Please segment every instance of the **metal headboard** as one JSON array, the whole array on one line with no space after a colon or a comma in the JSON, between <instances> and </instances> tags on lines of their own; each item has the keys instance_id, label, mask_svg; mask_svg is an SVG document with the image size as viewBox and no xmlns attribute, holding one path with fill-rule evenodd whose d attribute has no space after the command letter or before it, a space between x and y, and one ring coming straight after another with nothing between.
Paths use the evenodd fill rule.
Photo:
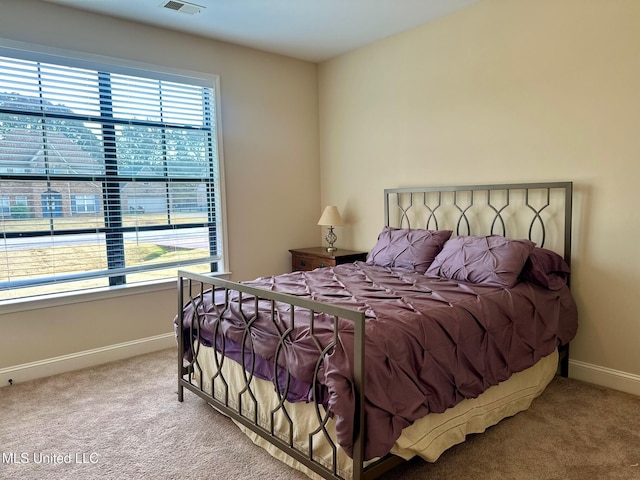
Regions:
<instances>
[{"instance_id":1,"label":"metal headboard","mask_svg":"<svg viewBox=\"0 0 640 480\"><path fill-rule=\"evenodd\" d=\"M566 262L570 264L571 250L572 202L573 182L554 182L550 183L533 183L403 188L385 189L385 225L404 228L446 229L453 230L453 235L501 235L511 238L525 238L535 242L537 246L551 249L564 256Z\"/></svg>"}]
</instances>

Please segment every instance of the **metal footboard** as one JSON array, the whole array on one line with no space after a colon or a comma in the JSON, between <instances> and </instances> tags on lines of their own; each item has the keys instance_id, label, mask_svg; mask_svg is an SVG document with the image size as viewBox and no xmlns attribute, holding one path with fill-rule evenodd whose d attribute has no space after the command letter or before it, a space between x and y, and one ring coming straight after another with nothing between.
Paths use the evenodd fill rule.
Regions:
<instances>
[{"instance_id":1,"label":"metal footboard","mask_svg":"<svg viewBox=\"0 0 640 480\"><path fill-rule=\"evenodd\" d=\"M280 339L279 349L286 342L291 329L281 331L274 320L275 304L279 302L308 311L313 319L315 314L322 313L331 316L334 320L333 342L329 345L322 346L315 337L313 320L309 323L310 333L318 349L314 380L325 357L339 343L338 318L352 322L355 330L354 342L353 375L355 398L355 418L351 478L357 480L374 478L404 461L398 457L391 455L375 462L364 464L364 413L365 375L364 335L365 315L361 312L282 293L269 291L215 277L180 271L178 275L178 392L179 401L183 401L185 388L206 400L220 411L278 448L320 476L327 479L344 479L338 466L338 447L328 432L327 425L329 419L318 397L317 388L312 388L312 394L317 426L308 436L308 448L300 448L293 438L294 422L285 401L289 387L290 373L286 368L284 383L278 378L278 353L274 361L274 387L278 398L277 405L270 410L267 426L260 422L257 415L261 399L255 394L252 384L255 372L255 360L256 356L251 339L251 329L256 315L243 315L246 342L241 345L241 358L246 359L241 391L234 399L228 388L229 379L225 378L224 363L233 361L225 357L224 337L218 331L214 331L214 339L220 338L222 343L214 351L214 372L211 379L204 379L197 355L200 348L200 327L205 318L198 318L197 324L190 327L189 339L184 339L184 306L190 304L196 307L208 295L216 294L224 299L213 314L220 315L227 308L232 294L255 304L254 312L258 311L258 301L269 302L271 306L271 320ZM314 445L318 442L328 442L333 453L329 465L314 458ZM288 434L283 436L274 426L274 415L281 415L289 425ZM212 387L210 392L202 385L217 382L222 385L223 395L216 395ZM185 362L185 345L189 345L193 355L192 361ZM290 323L294 324L296 320L296 308L291 308Z\"/></svg>"}]
</instances>

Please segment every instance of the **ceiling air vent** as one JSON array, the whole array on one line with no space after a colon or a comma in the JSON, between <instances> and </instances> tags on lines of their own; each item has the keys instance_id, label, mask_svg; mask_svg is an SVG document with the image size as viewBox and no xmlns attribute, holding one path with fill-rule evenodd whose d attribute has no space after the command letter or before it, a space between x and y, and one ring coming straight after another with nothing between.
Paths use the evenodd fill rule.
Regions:
<instances>
[{"instance_id":1,"label":"ceiling air vent","mask_svg":"<svg viewBox=\"0 0 640 480\"><path fill-rule=\"evenodd\" d=\"M194 4L186 2L174 0L169 0L161 4L161 7L187 14L194 15L200 13L204 7Z\"/></svg>"}]
</instances>

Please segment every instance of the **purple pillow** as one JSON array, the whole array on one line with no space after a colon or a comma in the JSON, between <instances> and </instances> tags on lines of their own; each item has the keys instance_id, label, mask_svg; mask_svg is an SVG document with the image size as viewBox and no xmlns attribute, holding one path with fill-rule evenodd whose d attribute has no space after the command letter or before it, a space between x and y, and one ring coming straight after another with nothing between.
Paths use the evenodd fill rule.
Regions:
<instances>
[{"instance_id":1,"label":"purple pillow","mask_svg":"<svg viewBox=\"0 0 640 480\"><path fill-rule=\"evenodd\" d=\"M389 227L384 227L379 236L376 244L367 257L367 263L387 267L401 268L414 270L423 274L431 264L436 256L441 250L446 241L450 238L452 231L446 230L402 229Z\"/></svg>"},{"instance_id":2,"label":"purple pillow","mask_svg":"<svg viewBox=\"0 0 640 480\"><path fill-rule=\"evenodd\" d=\"M536 247L531 253L523 269L521 276L522 280L531 282L551 290L558 290L567 284L570 268L562 257L556 253L547 249Z\"/></svg>"},{"instance_id":3,"label":"purple pillow","mask_svg":"<svg viewBox=\"0 0 640 480\"><path fill-rule=\"evenodd\" d=\"M509 288L515 284L530 254L536 245L528 240L513 240L497 235L489 236L463 236L455 237L447 241L425 274L456 280Z\"/></svg>"}]
</instances>

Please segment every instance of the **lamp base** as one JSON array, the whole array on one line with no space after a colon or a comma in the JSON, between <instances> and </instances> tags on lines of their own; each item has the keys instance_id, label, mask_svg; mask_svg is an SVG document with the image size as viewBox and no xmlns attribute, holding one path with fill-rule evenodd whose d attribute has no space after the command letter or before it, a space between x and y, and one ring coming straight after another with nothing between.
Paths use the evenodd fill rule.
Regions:
<instances>
[{"instance_id":1,"label":"lamp base","mask_svg":"<svg viewBox=\"0 0 640 480\"><path fill-rule=\"evenodd\" d=\"M333 226L330 226L327 234L325 238L325 239L329 245L326 250L331 253L331 252L335 252L337 249L334 245L335 241L337 240L337 236L335 234L333 230Z\"/></svg>"}]
</instances>

